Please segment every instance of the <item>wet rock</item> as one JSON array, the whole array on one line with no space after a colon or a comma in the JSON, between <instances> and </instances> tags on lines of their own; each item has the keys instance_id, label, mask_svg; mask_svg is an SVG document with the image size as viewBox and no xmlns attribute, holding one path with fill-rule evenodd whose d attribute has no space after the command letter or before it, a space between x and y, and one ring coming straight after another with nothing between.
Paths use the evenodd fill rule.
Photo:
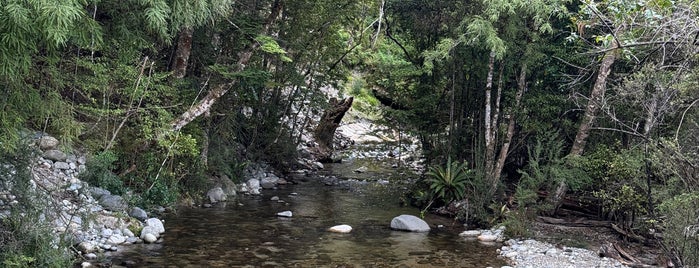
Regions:
<instances>
[{"instance_id":1,"label":"wet rock","mask_svg":"<svg viewBox=\"0 0 699 268\"><path fill-rule=\"evenodd\" d=\"M269 199L272 201L279 201L280 199L278 196L274 196Z\"/></svg>"},{"instance_id":2,"label":"wet rock","mask_svg":"<svg viewBox=\"0 0 699 268\"><path fill-rule=\"evenodd\" d=\"M151 226L144 226L146 227L142 228L141 233L139 237L140 238L144 240L145 240L145 236L149 234L153 235L156 239L160 236L160 234L157 229Z\"/></svg>"},{"instance_id":3,"label":"wet rock","mask_svg":"<svg viewBox=\"0 0 699 268\"><path fill-rule=\"evenodd\" d=\"M97 255L93 253L87 253L89 254L85 254L84 257L89 260L92 260L97 259Z\"/></svg>"},{"instance_id":4,"label":"wet rock","mask_svg":"<svg viewBox=\"0 0 699 268\"><path fill-rule=\"evenodd\" d=\"M276 214L277 216L284 217L292 217L293 213L290 211L282 211L284 212L280 212Z\"/></svg>"},{"instance_id":5,"label":"wet rock","mask_svg":"<svg viewBox=\"0 0 699 268\"><path fill-rule=\"evenodd\" d=\"M255 195L259 195L260 193L260 181L257 179L256 179L252 178L254 179L249 179L246 183L248 193Z\"/></svg>"},{"instance_id":6,"label":"wet rock","mask_svg":"<svg viewBox=\"0 0 699 268\"><path fill-rule=\"evenodd\" d=\"M329 228L328 231L338 233L348 233L352 231L352 227L348 225L338 225Z\"/></svg>"},{"instance_id":7,"label":"wet rock","mask_svg":"<svg viewBox=\"0 0 699 268\"><path fill-rule=\"evenodd\" d=\"M54 149L58 146L59 142L57 139L51 136L41 136L37 142L41 150L50 150Z\"/></svg>"},{"instance_id":8,"label":"wet rock","mask_svg":"<svg viewBox=\"0 0 699 268\"><path fill-rule=\"evenodd\" d=\"M106 209L112 211L123 211L127 209L128 208L128 204L121 196L115 195L104 195L99 198L99 204Z\"/></svg>"},{"instance_id":9,"label":"wet rock","mask_svg":"<svg viewBox=\"0 0 699 268\"><path fill-rule=\"evenodd\" d=\"M423 220L415 216L411 215L406 215L404 214L393 218L390 225L392 229L407 231L416 232L426 232L430 231L429 225Z\"/></svg>"},{"instance_id":10,"label":"wet rock","mask_svg":"<svg viewBox=\"0 0 699 268\"><path fill-rule=\"evenodd\" d=\"M157 237L151 233L146 233L148 234L142 235L142 237L143 241L147 243L153 243L157 241Z\"/></svg>"},{"instance_id":11,"label":"wet rock","mask_svg":"<svg viewBox=\"0 0 699 268\"><path fill-rule=\"evenodd\" d=\"M207 192L207 196L209 199L210 203L216 203L226 201L227 197L222 188L220 187L216 187L211 189Z\"/></svg>"},{"instance_id":12,"label":"wet rock","mask_svg":"<svg viewBox=\"0 0 699 268\"><path fill-rule=\"evenodd\" d=\"M142 221L146 220L148 217L147 212L144 210L138 207L133 207L129 212L129 216L130 216L139 220Z\"/></svg>"},{"instance_id":13,"label":"wet rock","mask_svg":"<svg viewBox=\"0 0 699 268\"><path fill-rule=\"evenodd\" d=\"M324 169L324 165L322 163L315 161L317 162L314 162L312 163L313 167L314 167L318 169Z\"/></svg>"},{"instance_id":14,"label":"wet rock","mask_svg":"<svg viewBox=\"0 0 699 268\"><path fill-rule=\"evenodd\" d=\"M64 161L67 159L67 155L61 151L59 150L54 150L49 150L44 152L43 157L50 160L55 161Z\"/></svg>"},{"instance_id":15,"label":"wet rock","mask_svg":"<svg viewBox=\"0 0 699 268\"><path fill-rule=\"evenodd\" d=\"M268 176L263 178L260 180L260 184L263 189L271 189L275 187L276 187L277 183L279 180L279 178L273 174L269 174Z\"/></svg>"}]
</instances>

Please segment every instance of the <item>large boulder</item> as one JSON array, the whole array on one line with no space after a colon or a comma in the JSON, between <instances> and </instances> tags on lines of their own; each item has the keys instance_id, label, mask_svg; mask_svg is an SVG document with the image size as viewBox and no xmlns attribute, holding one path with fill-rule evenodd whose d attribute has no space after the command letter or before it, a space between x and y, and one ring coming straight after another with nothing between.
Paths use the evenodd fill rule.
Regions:
<instances>
[{"instance_id":1,"label":"large boulder","mask_svg":"<svg viewBox=\"0 0 699 268\"><path fill-rule=\"evenodd\" d=\"M274 188L277 184L279 180L279 178L275 175L270 173L267 177L265 177L260 180L260 184L263 189L270 189Z\"/></svg>"},{"instance_id":2,"label":"large boulder","mask_svg":"<svg viewBox=\"0 0 699 268\"><path fill-rule=\"evenodd\" d=\"M426 232L430 231L430 227L425 221L415 216L411 215L401 215L392 219L390 225L392 229L407 231L414 232Z\"/></svg>"},{"instance_id":3,"label":"large boulder","mask_svg":"<svg viewBox=\"0 0 699 268\"><path fill-rule=\"evenodd\" d=\"M215 203L226 201L227 197L222 188L220 187L216 187L211 189L207 192L207 196L209 199L210 203L214 204Z\"/></svg>"},{"instance_id":4,"label":"large boulder","mask_svg":"<svg viewBox=\"0 0 699 268\"><path fill-rule=\"evenodd\" d=\"M260 193L261 186L260 185L260 180L256 179L252 178L254 179L249 179L246 184L248 192L249 193L255 195L259 195Z\"/></svg>"},{"instance_id":5,"label":"large boulder","mask_svg":"<svg viewBox=\"0 0 699 268\"><path fill-rule=\"evenodd\" d=\"M128 207L128 203L121 196L115 195L102 195L99 199L99 204L106 209L112 211L123 211L127 209Z\"/></svg>"},{"instance_id":6,"label":"large boulder","mask_svg":"<svg viewBox=\"0 0 699 268\"><path fill-rule=\"evenodd\" d=\"M150 218L145 221L145 226L147 227L151 227L156 231L158 235L165 232L165 229L163 224L162 221L156 218Z\"/></svg>"}]
</instances>

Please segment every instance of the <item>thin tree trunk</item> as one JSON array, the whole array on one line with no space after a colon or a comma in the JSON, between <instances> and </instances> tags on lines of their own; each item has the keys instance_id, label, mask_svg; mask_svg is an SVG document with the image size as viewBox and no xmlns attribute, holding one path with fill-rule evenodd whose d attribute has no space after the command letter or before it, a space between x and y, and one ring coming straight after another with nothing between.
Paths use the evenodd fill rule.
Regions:
<instances>
[{"instance_id":1,"label":"thin tree trunk","mask_svg":"<svg viewBox=\"0 0 699 268\"><path fill-rule=\"evenodd\" d=\"M222 84L213 89L200 101L191 107L171 123L171 131L176 132L203 114L208 113L211 108L217 100L229 91L238 81L234 80L227 83ZM258 49L260 45L259 43L253 41L246 49L239 53L239 58L233 72L239 72L243 71L249 62L254 51ZM277 19L282 9L282 5L281 0L275 0L272 6L272 10L265 23L261 32L261 34L268 34L270 27Z\"/></svg>"},{"instance_id":2,"label":"thin tree trunk","mask_svg":"<svg viewBox=\"0 0 699 268\"><path fill-rule=\"evenodd\" d=\"M184 26L180 31L178 36L178 40L177 47L174 59L171 66L171 71L173 71L173 77L178 78L182 78L186 75L186 71L188 64L188 60L190 56L192 47L193 27Z\"/></svg>"},{"instance_id":3,"label":"thin tree trunk","mask_svg":"<svg viewBox=\"0 0 699 268\"><path fill-rule=\"evenodd\" d=\"M489 58L488 71L485 89L485 113L484 117L485 135L485 163L486 179L491 182L490 194L492 195L497 187L497 178L494 178L492 173L494 165L495 149L495 143L494 136L492 132L495 131L495 126L493 125L491 113L492 106L491 101L492 87L492 83L494 71L494 63L495 53L491 51Z\"/></svg>"},{"instance_id":4,"label":"thin tree trunk","mask_svg":"<svg viewBox=\"0 0 699 268\"><path fill-rule=\"evenodd\" d=\"M598 75L590 95L583 119L580 125L571 150L570 155L578 156L582 155L588 137L594 120L603 100L606 89L606 81L611 70L611 65L616 61L616 53L615 49L613 49L606 52L599 68ZM612 48L617 48L616 44Z\"/></svg>"},{"instance_id":5,"label":"thin tree trunk","mask_svg":"<svg viewBox=\"0 0 699 268\"><path fill-rule=\"evenodd\" d=\"M521 71L520 76L518 80L518 90L515 97L515 104L509 116L507 131L504 142L501 148L495 169L494 174L495 178L499 178L502 171L504 167L505 161L509 152L509 148L514 134L515 126L515 111L519 109L522 97L526 89L526 72L527 66L525 62L521 67Z\"/></svg>"},{"instance_id":6,"label":"thin tree trunk","mask_svg":"<svg viewBox=\"0 0 699 268\"><path fill-rule=\"evenodd\" d=\"M595 83L591 92L583 119L580 125L572 147L569 156L581 156L584 150L585 144L594 120L603 100L606 89L606 81L611 71L611 67L616 59L616 48L618 48L618 44L614 43L611 49L606 52L600 65ZM568 189L568 185L565 181L561 180L558 185L553 195L550 195L549 203L552 207L548 214L556 214Z\"/></svg>"}]
</instances>

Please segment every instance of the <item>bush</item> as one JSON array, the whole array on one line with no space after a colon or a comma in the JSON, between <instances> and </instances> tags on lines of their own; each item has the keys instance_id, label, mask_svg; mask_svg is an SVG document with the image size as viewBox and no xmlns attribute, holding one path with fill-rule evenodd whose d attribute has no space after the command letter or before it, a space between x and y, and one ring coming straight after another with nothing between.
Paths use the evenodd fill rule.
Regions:
<instances>
[{"instance_id":1,"label":"bush","mask_svg":"<svg viewBox=\"0 0 699 268\"><path fill-rule=\"evenodd\" d=\"M122 194L126 192L123 182L117 175L112 172L115 167L115 163L119 157L113 151L103 151L88 159L86 166L86 171L80 174L80 179L89 183L93 186L100 187L109 191L113 194Z\"/></svg>"},{"instance_id":2,"label":"bush","mask_svg":"<svg viewBox=\"0 0 699 268\"><path fill-rule=\"evenodd\" d=\"M664 219L661 223L663 238L661 242L666 253L671 257L674 264L678 267L695 267L699 266L699 224L698 219L699 213L697 209L699 206L699 194L694 193L690 194L682 194L661 203L658 208Z\"/></svg>"},{"instance_id":3,"label":"bush","mask_svg":"<svg viewBox=\"0 0 699 268\"><path fill-rule=\"evenodd\" d=\"M445 166L431 166L426 174L428 178L427 181L432 196L446 204L463 199L465 194L467 184L472 176L473 172L469 170L466 162L460 163L449 159Z\"/></svg>"}]
</instances>

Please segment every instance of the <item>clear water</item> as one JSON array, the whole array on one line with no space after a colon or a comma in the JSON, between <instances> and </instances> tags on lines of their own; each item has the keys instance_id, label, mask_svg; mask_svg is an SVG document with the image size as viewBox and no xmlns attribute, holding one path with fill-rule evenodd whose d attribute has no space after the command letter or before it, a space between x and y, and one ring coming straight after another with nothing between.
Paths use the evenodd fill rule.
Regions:
<instances>
[{"instance_id":1,"label":"clear water","mask_svg":"<svg viewBox=\"0 0 699 268\"><path fill-rule=\"evenodd\" d=\"M420 215L417 208L399 206L400 190L405 187L395 183L384 185L372 182L345 182L335 186L325 186L318 178L307 177L297 180L300 184L283 186L276 190L265 190L261 196L243 196L225 206L206 209L198 208L181 208L176 213L165 217L166 232L161 244L123 246L109 261L113 264L137 267L484 267L505 265L504 261L496 257L496 250L499 245L485 245L475 241L468 241L458 236L464 227L450 219L429 215L425 219L434 229L428 233L413 233L390 230L389 225L392 218L401 214ZM350 234L328 233L327 228L340 224L348 224L354 228ZM287 210L293 211L293 218L276 217L276 213ZM285 202L270 201L271 196L277 196Z\"/></svg>"}]
</instances>

